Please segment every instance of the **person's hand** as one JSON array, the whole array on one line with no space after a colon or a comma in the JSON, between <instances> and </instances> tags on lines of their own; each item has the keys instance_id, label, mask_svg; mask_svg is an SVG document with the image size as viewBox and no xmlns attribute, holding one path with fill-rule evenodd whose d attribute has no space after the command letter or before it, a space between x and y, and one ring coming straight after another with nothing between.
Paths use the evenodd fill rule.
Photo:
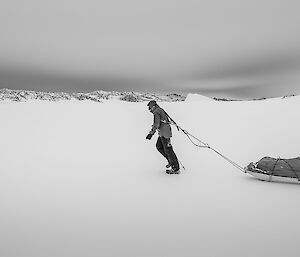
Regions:
<instances>
[{"instance_id":1,"label":"person's hand","mask_svg":"<svg viewBox=\"0 0 300 257\"><path fill-rule=\"evenodd\" d=\"M146 137L146 139L151 140L151 139L153 135L154 134L150 134L150 132Z\"/></svg>"}]
</instances>

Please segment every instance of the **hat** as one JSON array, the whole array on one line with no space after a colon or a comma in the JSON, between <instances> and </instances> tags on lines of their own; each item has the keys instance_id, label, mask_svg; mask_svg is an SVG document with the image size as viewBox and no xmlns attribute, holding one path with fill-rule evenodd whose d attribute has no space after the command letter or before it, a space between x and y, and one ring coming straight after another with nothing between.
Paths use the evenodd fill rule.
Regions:
<instances>
[{"instance_id":1,"label":"hat","mask_svg":"<svg viewBox=\"0 0 300 257\"><path fill-rule=\"evenodd\" d=\"M149 101L150 102L146 105L148 106L152 108L152 107L157 105L156 101L153 100Z\"/></svg>"}]
</instances>

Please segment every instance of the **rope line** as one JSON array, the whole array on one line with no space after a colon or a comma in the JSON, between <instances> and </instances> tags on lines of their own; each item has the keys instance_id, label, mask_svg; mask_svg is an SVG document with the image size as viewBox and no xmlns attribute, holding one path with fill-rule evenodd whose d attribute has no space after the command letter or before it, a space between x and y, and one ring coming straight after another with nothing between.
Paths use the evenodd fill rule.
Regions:
<instances>
[{"instance_id":1,"label":"rope line","mask_svg":"<svg viewBox=\"0 0 300 257\"><path fill-rule=\"evenodd\" d=\"M230 163L238 169L242 171L243 172L245 172L244 168L233 161L219 152L214 149L210 147L209 148L219 155Z\"/></svg>"},{"instance_id":2,"label":"rope line","mask_svg":"<svg viewBox=\"0 0 300 257\"><path fill-rule=\"evenodd\" d=\"M191 142L193 144L197 147L206 148L210 149L227 161L231 164L238 169L243 172L245 172L244 168L232 160L222 154L218 151L213 148L206 143L202 141L198 138L194 136L187 131L183 129L166 113L170 120L171 120L170 124L176 126L178 131L181 130L188 138ZM195 140L199 142L200 143L196 143Z\"/></svg>"}]
</instances>

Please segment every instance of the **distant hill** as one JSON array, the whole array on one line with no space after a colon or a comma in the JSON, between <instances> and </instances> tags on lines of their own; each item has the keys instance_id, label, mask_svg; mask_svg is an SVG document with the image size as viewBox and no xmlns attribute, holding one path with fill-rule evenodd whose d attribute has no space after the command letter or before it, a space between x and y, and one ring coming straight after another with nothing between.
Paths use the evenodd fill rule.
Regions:
<instances>
[{"instance_id":1,"label":"distant hill","mask_svg":"<svg viewBox=\"0 0 300 257\"><path fill-rule=\"evenodd\" d=\"M147 93L131 92L99 91L95 91L88 93L76 93L54 92L42 92L22 90L0 89L0 101L9 101L22 102L30 100L55 101L67 101L71 100L86 101L102 102L106 100L118 100L130 102L140 102L153 100L160 101L167 101L172 102L181 101L185 101L186 96L179 94L175 93L169 94Z\"/></svg>"},{"instance_id":2,"label":"distant hill","mask_svg":"<svg viewBox=\"0 0 300 257\"><path fill-rule=\"evenodd\" d=\"M255 99L243 100L229 99L225 98L207 97L200 94L192 94L190 93L186 95L182 94L174 93L165 93L167 94L153 93L129 92L105 91L101 90L87 93L82 93L78 92L74 93L58 92L43 92L23 90L0 89L0 101L4 101L23 102L30 100L53 101L53 102L62 101L71 101L69 100L85 101L102 102L108 100L117 100L131 102L141 102L153 100L160 102L195 101L211 100L214 101L243 101L264 100L269 99L264 97ZM279 98L287 98L294 97L297 95L286 95Z\"/></svg>"}]
</instances>

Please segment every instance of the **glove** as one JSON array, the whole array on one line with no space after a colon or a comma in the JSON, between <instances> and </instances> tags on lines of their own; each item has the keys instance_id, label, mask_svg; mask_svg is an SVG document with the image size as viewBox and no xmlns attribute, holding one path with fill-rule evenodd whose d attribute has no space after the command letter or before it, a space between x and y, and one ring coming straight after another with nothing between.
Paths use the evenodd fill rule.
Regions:
<instances>
[{"instance_id":1,"label":"glove","mask_svg":"<svg viewBox=\"0 0 300 257\"><path fill-rule=\"evenodd\" d=\"M151 139L153 135L154 134L150 134L150 132L146 137L146 139L151 140Z\"/></svg>"}]
</instances>

